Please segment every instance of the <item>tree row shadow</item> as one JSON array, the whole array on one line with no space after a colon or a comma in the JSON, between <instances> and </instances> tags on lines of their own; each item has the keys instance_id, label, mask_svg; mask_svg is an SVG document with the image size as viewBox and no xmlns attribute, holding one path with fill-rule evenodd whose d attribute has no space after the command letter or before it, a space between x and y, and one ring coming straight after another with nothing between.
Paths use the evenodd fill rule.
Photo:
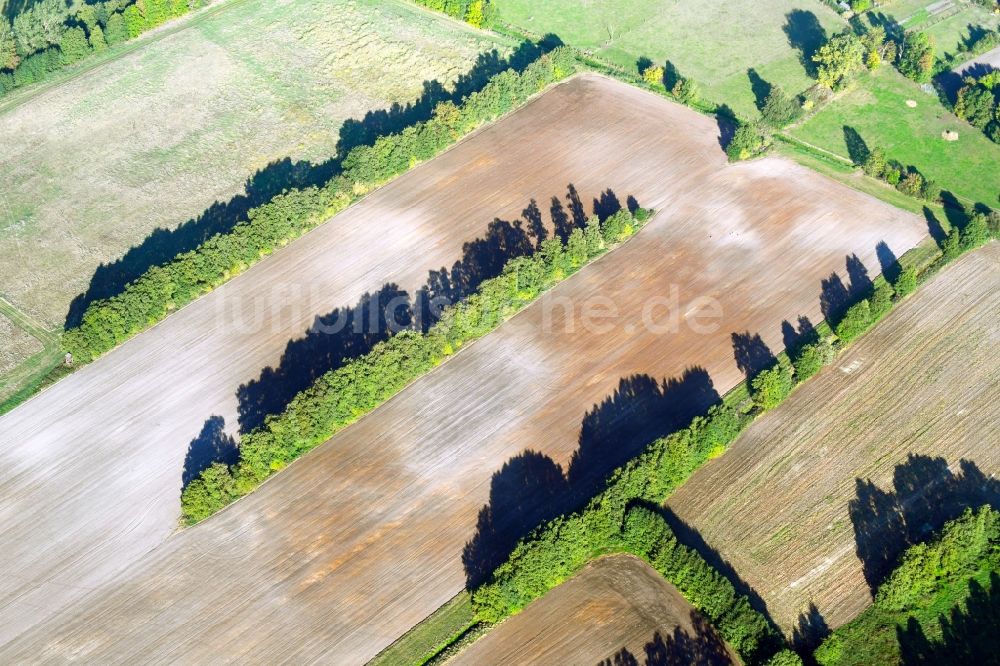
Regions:
<instances>
[{"instance_id":1,"label":"tree row shadow","mask_svg":"<svg viewBox=\"0 0 1000 666\"><path fill-rule=\"evenodd\" d=\"M643 647L644 660L640 662L639 657L624 646L611 656L598 662L597 666L687 666L727 666L733 663L725 644L711 625L699 612L690 611L691 631L678 626L664 636L658 629Z\"/></svg>"},{"instance_id":2,"label":"tree row shadow","mask_svg":"<svg viewBox=\"0 0 1000 666\"><path fill-rule=\"evenodd\" d=\"M179 254L193 250L216 234L226 233L247 219L248 212L290 189L322 185L340 172L342 159L355 147L373 144L379 137L398 132L412 124L430 119L437 104L447 101L456 102L484 87L491 77L507 69L522 71L541 54L561 44L557 37L548 36L537 44L524 40L508 57L502 57L496 49L480 54L469 71L461 75L449 88L436 80L424 82L422 95L415 101L405 104L393 103L389 108L370 111L359 119L349 119L340 127L335 156L317 163L287 158L273 161L247 179L243 191L227 201L216 201L200 214L171 229L158 228L116 260L97 267L86 290L71 301L64 323L65 328L78 327L88 306L95 301L117 295L152 267L167 264Z\"/></svg>"},{"instance_id":3,"label":"tree row shadow","mask_svg":"<svg viewBox=\"0 0 1000 666\"><path fill-rule=\"evenodd\" d=\"M451 265L429 270L426 283L412 295L394 283L385 284L377 291L365 294L355 305L336 308L325 314L316 316L306 334L288 341L277 365L265 367L257 377L237 387L239 431L245 433L263 424L268 416L281 413L294 397L324 374L370 351L377 344L402 330L427 331L439 318L446 307L459 302L475 292L483 282L499 275L509 260L536 253L551 235L565 241L574 229L583 228L587 220L586 208L576 187L570 182L563 198L552 196L548 204L549 222L545 221L541 207L535 199L530 200L519 219L508 221L497 218L488 224L485 235L463 244L462 256ZM201 433L190 443L182 476L184 486L214 462L233 462L230 444L222 417L213 415L206 422ZM640 207L636 198L628 196L624 207L615 191L608 187L592 200L591 211L603 221L626 206L633 212Z\"/></svg>"}]
</instances>

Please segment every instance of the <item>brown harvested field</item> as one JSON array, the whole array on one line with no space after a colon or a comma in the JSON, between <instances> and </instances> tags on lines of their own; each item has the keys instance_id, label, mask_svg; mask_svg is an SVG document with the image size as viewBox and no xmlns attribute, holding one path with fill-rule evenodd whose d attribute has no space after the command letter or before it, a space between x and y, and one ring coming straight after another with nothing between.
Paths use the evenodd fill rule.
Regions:
<instances>
[{"instance_id":1,"label":"brown harvested field","mask_svg":"<svg viewBox=\"0 0 1000 666\"><path fill-rule=\"evenodd\" d=\"M407 174L350 210L0 420L0 469L11 470L0 487L6 513L0 523L0 560L10 563L0 596L11 601L0 610L5 640L27 632L6 646L0 659L39 654L109 661L132 658L202 660L221 654L258 660L335 658L344 664L365 661L460 590L465 581L461 553L490 494L491 474L523 449L533 448L565 466L576 448L583 413L615 391L620 378L643 372L661 380L703 365L720 394L740 380L729 337L733 331L759 331L773 350L781 345L780 321L802 314L818 320L820 279L844 268L845 255L855 253L875 271L875 244L884 240L898 255L924 237L924 222L781 159L767 159L726 167L713 120L624 84L590 75L571 80L435 160ZM235 388L278 359L286 339L301 333L315 316L392 280L411 293L433 269L459 258L462 242L483 233L490 218L516 216L531 196L545 204L572 181L587 201L605 187L661 210L639 236L562 285L227 511L173 537L185 450L210 415L222 415L231 429L236 419ZM642 325L642 311L657 297L668 297L676 284L677 313L687 317L702 296L717 298L723 317L714 333L696 334L688 318L676 333L655 333ZM582 324L581 308L601 309L601 302L617 308L603 332ZM236 322L261 313L265 327L242 333ZM567 302L577 316L575 331L567 330Z\"/></svg>"},{"instance_id":2,"label":"brown harvested field","mask_svg":"<svg viewBox=\"0 0 1000 666\"><path fill-rule=\"evenodd\" d=\"M738 657L729 649L703 616L696 611L673 586L643 561L629 555L617 555L596 560L571 579L550 591L520 613L489 632L458 655L450 664L602 664L628 664L632 663L721 665L739 663Z\"/></svg>"},{"instance_id":3,"label":"brown harvested field","mask_svg":"<svg viewBox=\"0 0 1000 666\"><path fill-rule=\"evenodd\" d=\"M866 578L878 581L908 538L920 539L958 505L1000 500L995 477L1000 471L1000 373L997 357L1000 329L1000 246L995 243L960 260L902 305L819 376L805 385L777 410L756 422L726 454L698 472L672 496L667 505L756 590L779 625L790 630L812 602L831 628L847 622L871 602Z\"/></svg>"}]
</instances>

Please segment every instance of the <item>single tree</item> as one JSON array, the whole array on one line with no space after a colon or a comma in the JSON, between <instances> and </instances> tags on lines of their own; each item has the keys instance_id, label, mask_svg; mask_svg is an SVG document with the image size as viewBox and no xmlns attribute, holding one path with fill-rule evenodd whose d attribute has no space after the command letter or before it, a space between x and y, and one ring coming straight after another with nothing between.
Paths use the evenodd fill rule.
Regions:
<instances>
[{"instance_id":1,"label":"single tree","mask_svg":"<svg viewBox=\"0 0 1000 666\"><path fill-rule=\"evenodd\" d=\"M821 46L813 57L813 61L817 63L818 69L818 82L829 89L840 90L853 75L864 67L865 48L860 39L855 34L845 33L833 37L826 43Z\"/></svg>"},{"instance_id":2,"label":"single tree","mask_svg":"<svg viewBox=\"0 0 1000 666\"><path fill-rule=\"evenodd\" d=\"M780 86L775 83L771 89L765 100L761 113L763 120L769 125L776 128L784 127L798 118L801 114L801 107L796 99L786 94Z\"/></svg>"}]
</instances>

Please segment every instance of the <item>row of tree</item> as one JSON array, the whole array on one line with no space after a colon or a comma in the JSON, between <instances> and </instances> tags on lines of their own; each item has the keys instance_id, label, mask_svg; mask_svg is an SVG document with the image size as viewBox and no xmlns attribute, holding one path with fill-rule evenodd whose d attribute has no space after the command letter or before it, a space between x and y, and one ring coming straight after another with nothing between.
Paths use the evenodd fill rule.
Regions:
<instances>
[{"instance_id":1,"label":"row of tree","mask_svg":"<svg viewBox=\"0 0 1000 666\"><path fill-rule=\"evenodd\" d=\"M430 9L442 12L452 17L466 22L478 28L483 28L491 26L495 18L495 9L491 0L412 0L415 2Z\"/></svg>"},{"instance_id":2,"label":"row of tree","mask_svg":"<svg viewBox=\"0 0 1000 666\"><path fill-rule=\"evenodd\" d=\"M624 208L603 220L593 216L583 228L575 227L564 241L557 236L542 241L537 253L509 260L498 277L485 280L473 294L444 310L436 324L423 334L415 330L404 330L375 346L372 350L323 375L293 399L283 413L268 418L263 426L243 436L239 447L240 459L234 466L216 463L191 482L181 494L182 514L185 524L194 524L255 489L266 478L373 409L468 342L488 333L547 289L634 234L648 218L649 212L638 208L634 214Z\"/></svg>"},{"instance_id":3,"label":"row of tree","mask_svg":"<svg viewBox=\"0 0 1000 666\"><path fill-rule=\"evenodd\" d=\"M107 0L93 4L80 4L75 10L63 0L41 0L15 17L12 25L5 17L0 17L0 96L15 88L40 81L61 68L80 61L92 52L101 52L203 5L206 0Z\"/></svg>"},{"instance_id":4,"label":"row of tree","mask_svg":"<svg viewBox=\"0 0 1000 666\"><path fill-rule=\"evenodd\" d=\"M887 157L883 149L877 146L869 151L862 162L858 164L868 176L882 180L906 195L932 202L938 201L941 196L941 190L934 181L925 177L914 167L904 165Z\"/></svg>"},{"instance_id":5,"label":"row of tree","mask_svg":"<svg viewBox=\"0 0 1000 666\"><path fill-rule=\"evenodd\" d=\"M215 235L195 249L181 254L165 265L152 267L117 295L90 303L79 325L64 332L63 347L78 363L89 361L164 318L171 311L215 288L280 247L349 205L358 196L436 155L463 135L518 106L546 86L575 72L575 60L570 52L560 47L536 60L519 73L509 69L496 75L479 91L468 95L459 106L448 101L438 104L431 119L408 127L405 131L381 137L372 145L354 147L342 161L341 172L321 187L295 188L248 212L248 219L227 232Z\"/></svg>"},{"instance_id":6,"label":"row of tree","mask_svg":"<svg viewBox=\"0 0 1000 666\"><path fill-rule=\"evenodd\" d=\"M747 411L724 404L711 408L705 417L696 417L688 427L651 443L641 454L613 472L604 489L580 511L562 516L540 526L516 545L508 559L494 571L491 579L472 592L477 616L484 622L497 622L519 610L578 571L596 554L624 549L622 527L630 524L630 508L640 501L658 506L705 461L722 453L757 415L775 407L787 398L796 384L807 380L835 358L838 349L861 335L915 288L920 277L912 267L898 270L891 283L881 281L856 297L856 301L838 320L830 322L839 340L815 337L788 351L788 358L779 359L750 379L751 408ZM767 626L745 612L720 616L701 606L705 595L714 596L713 592L685 587L686 582L666 574L694 604L710 615L725 639L750 663L760 663L780 647ZM925 274L927 276L962 253L1000 235L1000 214L973 214L962 228L956 226L942 243L942 256ZM674 552L672 541L653 528L645 528L666 542L668 554L661 564L665 570L671 557L685 563L688 556ZM774 657L776 663L797 663L796 656L785 650Z\"/></svg>"}]
</instances>

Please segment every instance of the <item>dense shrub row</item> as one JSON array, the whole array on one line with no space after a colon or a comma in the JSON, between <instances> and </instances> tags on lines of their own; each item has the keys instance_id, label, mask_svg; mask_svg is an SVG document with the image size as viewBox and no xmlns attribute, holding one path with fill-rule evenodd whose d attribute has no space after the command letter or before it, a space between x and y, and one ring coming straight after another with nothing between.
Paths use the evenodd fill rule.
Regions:
<instances>
[{"instance_id":1,"label":"dense shrub row","mask_svg":"<svg viewBox=\"0 0 1000 666\"><path fill-rule=\"evenodd\" d=\"M489 27L494 22L494 8L491 0L413 0L413 1L430 9L436 10L480 28Z\"/></svg>"},{"instance_id":2,"label":"dense shrub row","mask_svg":"<svg viewBox=\"0 0 1000 666\"><path fill-rule=\"evenodd\" d=\"M604 490L581 511L556 518L519 543L506 562L495 571L492 580L472 592L477 616L485 622L496 622L519 611L536 598L569 578L597 554L627 550L645 558L681 591L692 604L708 616L724 638L748 663L760 663L781 646L774 630L723 577L711 569L695 552L677 543L661 516L652 511L635 507L637 501L659 504L701 464L724 450L749 422L750 416L730 407L716 406L704 417L696 418L689 427L652 443L641 455L615 472Z\"/></svg>"},{"instance_id":3,"label":"dense shrub row","mask_svg":"<svg viewBox=\"0 0 1000 666\"><path fill-rule=\"evenodd\" d=\"M569 75L576 69L572 54L561 47L529 64L520 74L510 69L496 75L479 91L468 95L459 106L446 101L436 106L432 119L415 124L398 133L380 137L373 145L354 147L342 161L340 174L321 187L296 188L249 212L248 219L228 232L215 235L196 249L182 254L168 264L152 268L113 297L92 302L84 312L80 325L65 332L62 345L79 362L87 362L160 320L170 312L229 279L268 254L350 204L358 196L436 154L473 129L508 112L551 83Z\"/></svg>"},{"instance_id":4,"label":"dense shrub row","mask_svg":"<svg viewBox=\"0 0 1000 666\"><path fill-rule=\"evenodd\" d=\"M946 524L934 540L912 546L905 552L898 567L878 589L874 603L853 621L835 630L815 652L816 661L823 666L869 663L993 663L995 659L996 622L999 614L996 572L1000 570L1000 514L986 505L975 511L968 508L963 516ZM941 633L940 642L927 639ZM991 588L983 595L984 582Z\"/></svg>"},{"instance_id":5,"label":"dense shrub row","mask_svg":"<svg viewBox=\"0 0 1000 666\"><path fill-rule=\"evenodd\" d=\"M934 181L926 178L914 167L908 167L887 157L883 149L879 147L873 147L868 153L864 160L859 164L868 176L882 180L908 196L933 202L938 200L941 195L941 191Z\"/></svg>"},{"instance_id":6,"label":"dense shrub row","mask_svg":"<svg viewBox=\"0 0 1000 666\"><path fill-rule=\"evenodd\" d=\"M91 4L81 4L75 8L62 0L42 0L16 16L12 24L0 15L0 97L15 88L44 80L50 73L81 60L93 52L101 52L204 5L206 0L108 0Z\"/></svg>"},{"instance_id":7,"label":"dense shrub row","mask_svg":"<svg viewBox=\"0 0 1000 666\"><path fill-rule=\"evenodd\" d=\"M252 491L266 478L374 408L468 342L489 332L548 288L573 273L586 263L634 234L648 217L648 212L639 208L634 215L624 209L602 221L594 216L584 229L575 228L564 242L556 238L546 239L533 256L515 258L507 263L501 275L483 282L477 291L458 304L446 308L437 323L425 334L407 329L375 346L371 351L321 376L312 386L296 396L282 414L267 419L265 425L242 437L239 462L231 467L217 462L189 484L182 494L182 518L188 525L200 521L239 497Z\"/></svg>"}]
</instances>

